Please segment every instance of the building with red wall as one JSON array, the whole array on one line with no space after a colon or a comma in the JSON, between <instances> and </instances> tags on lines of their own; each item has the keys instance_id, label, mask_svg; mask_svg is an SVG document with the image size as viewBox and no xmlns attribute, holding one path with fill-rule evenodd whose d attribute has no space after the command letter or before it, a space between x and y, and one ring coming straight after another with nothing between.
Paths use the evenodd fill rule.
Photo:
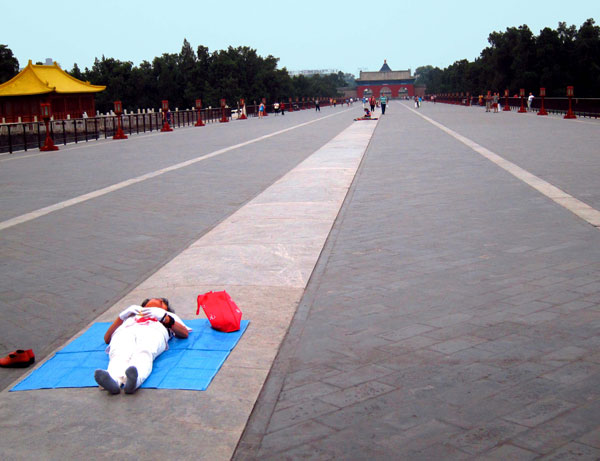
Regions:
<instances>
[{"instance_id":1,"label":"building with red wall","mask_svg":"<svg viewBox=\"0 0 600 461\"><path fill-rule=\"evenodd\" d=\"M81 81L71 76L61 69L57 63L50 65L33 65L31 59L27 66L18 74L10 80L0 85L0 123L3 119L8 123L21 121L30 122L36 119L40 120L40 103L50 103L53 115L55 119L76 118L80 118L84 112L91 116L95 115L95 107L94 94L105 89L105 86L95 85Z\"/></svg>"},{"instance_id":2,"label":"building with red wall","mask_svg":"<svg viewBox=\"0 0 600 461\"><path fill-rule=\"evenodd\" d=\"M369 97L372 95L376 97L384 95L390 98L398 98L413 97L421 92L415 88L415 82L416 78L411 76L411 70L392 71L384 59L384 63L380 70L376 72L367 72L361 71L359 79L356 80L358 98Z\"/></svg>"}]
</instances>

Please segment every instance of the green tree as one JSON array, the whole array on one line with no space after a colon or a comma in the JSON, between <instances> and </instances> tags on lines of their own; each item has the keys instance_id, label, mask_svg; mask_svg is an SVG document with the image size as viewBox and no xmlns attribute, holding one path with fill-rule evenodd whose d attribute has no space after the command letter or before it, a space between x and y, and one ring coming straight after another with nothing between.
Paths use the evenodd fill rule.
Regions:
<instances>
[{"instance_id":1,"label":"green tree","mask_svg":"<svg viewBox=\"0 0 600 461\"><path fill-rule=\"evenodd\" d=\"M279 59L271 55L264 57L258 55L255 49L247 47L229 47L225 50L218 50L211 53L207 47L200 45L195 51L185 38L179 54L164 54L154 58L152 62L144 61L138 66L106 57L96 59L92 68L81 72L76 63L71 72L75 76L95 84L106 85L107 89L97 95L97 108L103 112L112 109L114 100L121 100L127 110L160 107L161 100L168 99L170 108L193 108L197 98L203 99L203 107L218 107L220 98L225 98L230 106L235 106L242 97L250 104L265 97L268 103L293 97L334 97L338 95L338 89L354 82L354 76L340 72L328 75L318 75L308 78L302 76L291 78L286 68L278 69Z\"/></svg>"},{"instance_id":2,"label":"green tree","mask_svg":"<svg viewBox=\"0 0 600 461\"><path fill-rule=\"evenodd\" d=\"M600 89L600 27L596 26L593 19L588 19L579 29L575 38L574 43L573 55L574 61L573 65L575 72L574 80L571 84L575 86L578 95L590 97L597 96Z\"/></svg>"},{"instance_id":3,"label":"green tree","mask_svg":"<svg viewBox=\"0 0 600 461\"><path fill-rule=\"evenodd\" d=\"M418 67L415 71L416 77L415 85L425 85L428 91L432 93L439 93L444 92L449 90L442 89L442 78L444 71L436 67L430 65Z\"/></svg>"},{"instance_id":4,"label":"green tree","mask_svg":"<svg viewBox=\"0 0 600 461\"><path fill-rule=\"evenodd\" d=\"M474 94L508 89L512 95L523 88L527 91L537 91L539 87L546 87L548 96L564 96L567 84L575 86L577 95L584 97L596 96L600 87L600 27L596 26L593 19L589 19L578 29L560 21L556 30L545 28L536 37L526 25L508 28L503 32L491 32L488 38L489 46L483 49L475 61L460 60L442 70L431 66L422 66L417 69L417 84L426 84L428 92L434 93L447 92L470 92Z\"/></svg>"},{"instance_id":5,"label":"green tree","mask_svg":"<svg viewBox=\"0 0 600 461\"><path fill-rule=\"evenodd\" d=\"M97 94L96 99L96 109L102 112L107 112L113 109L114 100L121 100L125 109L129 110L133 110L139 107L136 95L136 87L137 83L132 78L133 63L129 61L124 62L111 58L105 58L103 55L101 59L96 58L91 70L86 69L82 76L93 84L106 85L106 90Z\"/></svg>"},{"instance_id":6,"label":"green tree","mask_svg":"<svg viewBox=\"0 0 600 461\"><path fill-rule=\"evenodd\" d=\"M3 83L9 80L19 73L19 64L18 60L14 57L12 51L5 45L0 44L0 83Z\"/></svg>"},{"instance_id":7,"label":"green tree","mask_svg":"<svg viewBox=\"0 0 600 461\"><path fill-rule=\"evenodd\" d=\"M560 89L564 82L570 79L568 68L569 62L569 57L565 52L558 30L554 30L550 28L546 27L540 33L536 40L536 56L538 76L538 86L547 88L547 96L563 96L565 92Z\"/></svg>"},{"instance_id":8,"label":"green tree","mask_svg":"<svg viewBox=\"0 0 600 461\"><path fill-rule=\"evenodd\" d=\"M76 63L75 62L73 67L68 73L72 76L80 80L84 80L84 76L83 74Z\"/></svg>"},{"instance_id":9,"label":"green tree","mask_svg":"<svg viewBox=\"0 0 600 461\"><path fill-rule=\"evenodd\" d=\"M162 56L154 58L152 65L153 69L153 75L156 80L157 95L160 99L155 102L155 107L160 105L162 100L168 100L170 109L173 110L183 104L183 90L179 84L181 78L179 74L178 59L178 55L174 54L164 53Z\"/></svg>"},{"instance_id":10,"label":"green tree","mask_svg":"<svg viewBox=\"0 0 600 461\"><path fill-rule=\"evenodd\" d=\"M147 61L143 61L139 66L132 69L131 76L131 80L136 83L132 89L131 96L132 98L131 105L136 108L143 108L147 109L159 107L160 102L160 96L157 87L157 81L153 72L152 64Z\"/></svg>"}]
</instances>

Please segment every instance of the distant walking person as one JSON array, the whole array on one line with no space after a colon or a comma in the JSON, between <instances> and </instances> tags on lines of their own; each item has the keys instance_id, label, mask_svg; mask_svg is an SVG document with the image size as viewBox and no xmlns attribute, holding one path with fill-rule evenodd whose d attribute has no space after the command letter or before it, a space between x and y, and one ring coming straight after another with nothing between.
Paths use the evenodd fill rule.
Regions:
<instances>
[{"instance_id":1,"label":"distant walking person","mask_svg":"<svg viewBox=\"0 0 600 461\"><path fill-rule=\"evenodd\" d=\"M531 111L532 109L532 103L534 99L534 97L532 93L530 91L527 101L528 111Z\"/></svg>"},{"instance_id":2,"label":"distant walking person","mask_svg":"<svg viewBox=\"0 0 600 461\"><path fill-rule=\"evenodd\" d=\"M319 111L320 113L320 101L317 99L316 98L314 102L315 104L315 111Z\"/></svg>"},{"instance_id":3,"label":"distant walking person","mask_svg":"<svg viewBox=\"0 0 600 461\"><path fill-rule=\"evenodd\" d=\"M382 114L383 116L385 113L387 102L387 98L386 96L382 94L380 97L380 102Z\"/></svg>"},{"instance_id":4,"label":"distant walking person","mask_svg":"<svg viewBox=\"0 0 600 461\"><path fill-rule=\"evenodd\" d=\"M371 110L371 112L375 112L376 100L373 95L369 99L369 103Z\"/></svg>"},{"instance_id":5,"label":"distant walking person","mask_svg":"<svg viewBox=\"0 0 600 461\"><path fill-rule=\"evenodd\" d=\"M261 102L259 106L258 112L259 119L262 119L264 114L265 106L263 102Z\"/></svg>"}]
</instances>

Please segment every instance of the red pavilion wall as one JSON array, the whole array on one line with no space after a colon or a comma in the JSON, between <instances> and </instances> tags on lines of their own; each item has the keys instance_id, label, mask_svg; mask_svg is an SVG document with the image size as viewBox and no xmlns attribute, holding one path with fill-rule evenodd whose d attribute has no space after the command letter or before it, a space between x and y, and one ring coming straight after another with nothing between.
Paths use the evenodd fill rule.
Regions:
<instances>
[{"instance_id":1,"label":"red pavilion wall","mask_svg":"<svg viewBox=\"0 0 600 461\"><path fill-rule=\"evenodd\" d=\"M0 123L4 117L6 123L13 123L18 122L20 117L22 122L33 122L35 117L41 121L40 114L40 103L51 102L52 113L55 120L66 119L68 114L72 118L81 118L84 111L90 116L95 116L95 103L93 94L59 94L53 93L48 95L19 96L13 97L0 97Z\"/></svg>"},{"instance_id":2,"label":"red pavilion wall","mask_svg":"<svg viewBox=\"0 0 600 461\"><path fill-rule=\"evenodd\" d=\"M381 89L385 87L389 88L392 92L391 97L396 98L406 96L411 97L415 97L415 88L413 84L398 84L394 85L359 85L357 88L357 94L358 98L362 98L364 94L365 89L370 89L377 98L380 95ZM400 92L402 88L406 89L406 92Z\"/></svg>"}]
</instances>

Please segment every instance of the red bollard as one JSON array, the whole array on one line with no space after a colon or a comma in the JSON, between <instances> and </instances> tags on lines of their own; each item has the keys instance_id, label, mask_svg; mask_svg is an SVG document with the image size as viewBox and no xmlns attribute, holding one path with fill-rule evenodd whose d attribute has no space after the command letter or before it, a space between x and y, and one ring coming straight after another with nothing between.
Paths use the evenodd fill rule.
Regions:
<instances>
[{"instance_id":1,"label":"red bollard","mask_svg":"<svg viewBox=\"0 0 600 461\"><path fill-rule=\"evenodd\" d=\"M508 111L512 110L510 108L508 98L509 100L509 90L507 89L506 88L504 93L505 99L505 104L503 110L504 111Z\"/></svg>"},{"instance_id":2,"label":"red bollard","mask_svg":"<svg viewBox=\"0 0 600 461\"><path fill-rule=\"evenodd\" d=\"M225 99L221 99L221 106L222 116L220 120L218 121L221 123L225 123L229 121L227 117L226 116L226 111L225 107L226 105L226 101Z\"/></svg>"},{"instance_id":3,"label":"red bollard","mask_svg":"<svg viewBox=\"0 0 600 461\"><path fill-rule=\"evenodd\" d=\"M195 125L194 126L198 127L205 126L205 125L202 119L202 111L201 113L202 105L202 100L200 99L196 99L195 104L195 106L198 112L198 119Z\"/></svg>"},{"instance_id":4,"label":"red bollard","mask_svg":"<svg viewBox=\"0 0 600 461\"><path fill-rule=\"evenodd\" d=\"M544 100L546 93L546 89L544 88L540 88L541 106L540 111L536 114L539 115L544 116L548 115L548 114L544 107Z\"/></svg>"},{"instance_id":5,"label":"red bollard","mask_svg":"<svg viewBox=\"0 0 600 461\"><path fill-rule=\"evenodd\" d=\"M574 94L574 87L572 86L568 86L567 89L567 94L569 101L569 108L567 113L564 117L564 119L575 119L576 117L572 110L572 98Z\"/></svg>"},{"instance_id":6,"label":"red bollard","mask_svg":"<svg viewBox=\"0 0 600 461\"><path fill-rule=\"evenodd\" d=\"M113 137L114 140L126 139L128 138L124 133L122 129L121 117L122 111L122 105L121 101L115 101L114 104L114 111L117 117L118 124L118 128L114 136Z\"/></svg>"},{"instance_id":7,"label":"red bollard","mask_svg":"<svg viewBox=\"0 0 600 461\"><path fill-rule=\"evenodd\" d=\"M524 106L524 101L525 91L522 87L520 90L521 106L519 110L518 109L518 113L525 113L526 111L525 107Z\"/></svg>"},{"instance_id":8,"label":"red bollard","mask_svg":"<svg viewBox=\"0 0 600 461\"><path fill-rule=\"evenodd\" d=\"M242 98L240 101L241 110L241 114L238 118L238 120L243 120L247 119L246 112L245 99Z\"/></svg>"},{"instance_id":9,"label":"red bollard","mask_svg":"<svg viewBox=\"0 0 600 461\"><path fill-rule=\"evenodd\" d=\"M54 146L53 140L50 135L49 126L49 121L51 117L51 103L41 103L41 115L44 121L46 130L46 136L44 144L40 149L40 151L55 151L60 149L55 145Z\"/></svg>"},{"instance_id":10,"label":"red bollard","mask_svg":"<svg viewBox=\"0 0 600 461\"><path fill-rule=\"evenodd\" d=\"M169 124L167 115L169 111L169 107L168 100L162 100L162 110L164 122L162 129L161 127L161 132L166 132L173 131Z\"/></svg>"}]
</instances>

